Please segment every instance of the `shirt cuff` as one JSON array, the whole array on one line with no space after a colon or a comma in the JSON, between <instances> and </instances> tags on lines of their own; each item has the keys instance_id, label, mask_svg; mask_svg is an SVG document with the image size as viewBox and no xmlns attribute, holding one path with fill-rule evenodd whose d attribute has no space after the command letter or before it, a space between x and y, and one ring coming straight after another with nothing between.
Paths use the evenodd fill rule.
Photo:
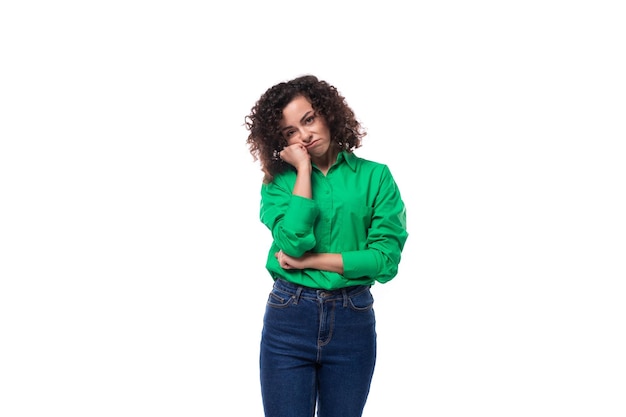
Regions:
<instances>
[{"instance_id":1,"label":"shirt cuff","mask_svg":"<svg viewBox=\"0 0 626 417\"><path fill-rule=\"evenodd\" d=\"M319 213L319 209L315 201L301 196L294 195L291 199L288 210L285 215L284 222L285 228L300 231L308 231L313 225Z\"/></svg>"},{"instance_id":2,"label":"shirt cuff","mask_svg":"<svg viewBox=\"0 0 626 417\"><path fill-rule=\"evenodd\" d=\"M351 251L342 253L343 265L343 275L345 278L352 279L366 277L375 277L379 271L379 267L375 251L369 250L363 250L361 251Z\"/></svg>"}]
</instances>

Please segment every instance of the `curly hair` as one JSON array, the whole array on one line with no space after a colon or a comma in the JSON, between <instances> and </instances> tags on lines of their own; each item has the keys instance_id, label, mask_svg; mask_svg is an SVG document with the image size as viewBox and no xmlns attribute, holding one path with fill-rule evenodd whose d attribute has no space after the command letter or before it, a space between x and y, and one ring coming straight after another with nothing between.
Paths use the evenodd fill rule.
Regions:
<instances>
[{"instance_id":1,"label":"curly hair","mask_svg":"<svg viewBox=\"0 0 626 417\"><path fill-rule=\"evenodd\" d=\"M246 116L244 124L246 128L250 132L246 142L255 162L260 160L261 168L264 174L263 183L271 183L275 175L290 168L290 165L278 157L279 152L288 144L280 132L280 122L283 116L283 110L293 99L299 96L305 96L310 102L315 112L324 118L330 131L331 139L340 149L349 152L361 146L361 142L366 133L343 97L334 86L311 75L306 75L288 81L279 83L269 88L259 99L252 108L250 114Z\"/></svg>"}]
</instances>

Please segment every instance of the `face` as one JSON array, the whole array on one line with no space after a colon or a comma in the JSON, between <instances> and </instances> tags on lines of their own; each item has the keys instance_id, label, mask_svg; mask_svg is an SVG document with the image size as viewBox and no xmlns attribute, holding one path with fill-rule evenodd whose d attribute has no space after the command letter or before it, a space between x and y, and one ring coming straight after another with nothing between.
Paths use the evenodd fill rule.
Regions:
<instances>
[{"instance_id":1,"label":"face","mask_svg":"<svg viewBox=\"0 0 626 417\"><path fill-rule=\"evenodd\" d=\"M300 143L305 146L308 152L313 159L325 157L331 148L331 142L330 131L324 118L316 113L308 99L303 96L298 96L291 101L283 110L283 117L280 124L281 133L289 145Z\"/></svg>"}]
</instances>

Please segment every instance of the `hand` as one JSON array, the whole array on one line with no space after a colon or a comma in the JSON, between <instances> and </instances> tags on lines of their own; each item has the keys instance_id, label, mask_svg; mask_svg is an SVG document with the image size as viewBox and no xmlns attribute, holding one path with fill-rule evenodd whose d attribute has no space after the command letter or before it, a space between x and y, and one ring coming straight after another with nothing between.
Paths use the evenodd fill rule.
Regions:
<instances>
[{"instance_id":1,"label":"hand","mask_svg":"<svg viewBox=\"0 0 626 417\"><path fill-rule=\"evenodd\" d=\"M286 254L281 250L274 255L277 259L281 268L288 270L289 269L304 269L304 262L305 256L299 258L295 258L290 256Z\"/></svg>"},{"instance_id":2,"label":"hand","mask_svg":"<svg viewBox=\"0 0 626 417\"><path fill-rule=\"evenodd\" d=\"M297 169L302 166L310 166L310 156L306 148L303 144L299 143L295 143L284 148L279 154L280 158L286 162L293 166Z\"/></svg>"}]
</instances>

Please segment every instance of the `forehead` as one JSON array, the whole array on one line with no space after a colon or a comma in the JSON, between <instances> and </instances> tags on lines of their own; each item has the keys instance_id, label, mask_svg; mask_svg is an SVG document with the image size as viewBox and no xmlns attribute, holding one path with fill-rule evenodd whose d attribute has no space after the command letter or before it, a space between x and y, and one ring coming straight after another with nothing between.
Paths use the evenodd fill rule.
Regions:
<instances>
[{"instance_id":1,"label":"forehead","mask_svg":"<svg viewBox=\"0 0 626 417\"><path fill-rule=\"evenodd\" d=\"M287 124L287 125L299 122L302 117L309 112L313 110L312 106L310 102L306 97L302 96L297 96L285 106L282 112L283 116L281 121L281 125Z\"/></svg>"}]
</instances>

